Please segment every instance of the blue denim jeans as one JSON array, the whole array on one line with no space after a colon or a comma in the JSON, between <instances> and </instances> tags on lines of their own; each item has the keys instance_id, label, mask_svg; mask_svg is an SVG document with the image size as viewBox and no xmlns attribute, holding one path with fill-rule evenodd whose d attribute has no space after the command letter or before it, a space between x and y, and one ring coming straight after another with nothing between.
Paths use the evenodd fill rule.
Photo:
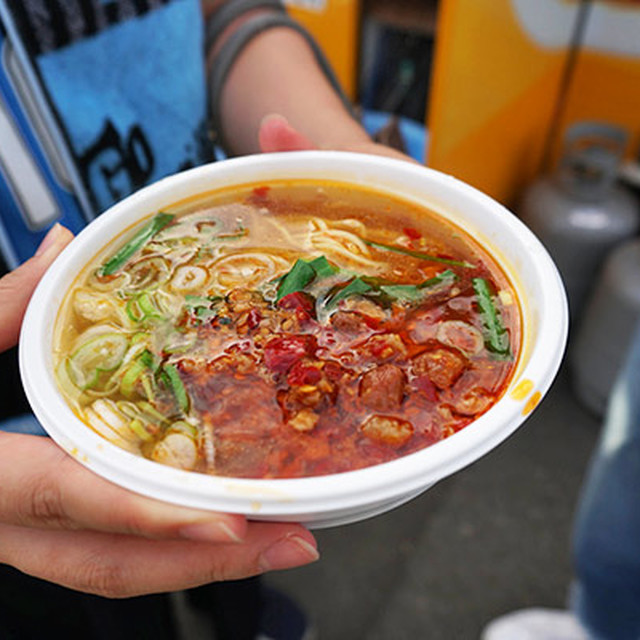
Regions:
<instances>
[{"instance_id":1,"label":"blue denim jeans","mask_svg":"<svg viewBox=\"0 0 640 640\"><path fill-rule=\"evenodd\" d=\"M572 597L574 612L596 640L640 640L640 331L638 331L624 367L613 389L599 444L592 460L579 505L574 532L574 561L577 579Z\"/></svg>"},{"instance_id":2,"label":"blue denim jeans","mask_svg":"<svg viewBox=\"0 0 640 640\"><path fill-rule=\"evenodd\" d=\"M22 414L24 415L15 416L0 422L0 431L45 436L47 435L43 428L33 414Z\"/></svg>"}]
</instances>

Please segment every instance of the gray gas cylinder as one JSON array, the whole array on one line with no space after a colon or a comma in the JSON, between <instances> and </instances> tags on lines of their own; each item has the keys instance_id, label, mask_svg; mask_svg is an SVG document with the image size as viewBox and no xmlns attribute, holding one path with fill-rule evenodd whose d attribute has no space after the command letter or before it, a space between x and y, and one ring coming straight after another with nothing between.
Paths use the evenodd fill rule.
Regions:
<instances>
[{"instance_id":1,"label":"gray gas cylinder","mask_svg":"<svg viewBox=\"0 0 640 640\"><path fill-rule=\"evenodd\" d=\"M557 265L566 287L573 322L580 311L598 270L607 254L619 243L637 232L640 225L638 205L633 195L616 180L626 142L626 133L622 129L602 123L582 122L570 127L565 137L562 157L553 173L534 182L525 192L516 213L544 244Z\"/></svg>"},{"instance_id":2,"label":"gray gas cylinder","mask_svg":"<svg viewBox=\"0 0 640 640\"><path fill-rule=\"evenodd\" d=\"M635 329L640 321L640 238L634 238L619 245L608 257L597 279L595 287L586 305L569 354L569 362L574 389L580 401L588 408L599 415L604 413L612 387L623 362Z\"/></svg>"}]
</instances>

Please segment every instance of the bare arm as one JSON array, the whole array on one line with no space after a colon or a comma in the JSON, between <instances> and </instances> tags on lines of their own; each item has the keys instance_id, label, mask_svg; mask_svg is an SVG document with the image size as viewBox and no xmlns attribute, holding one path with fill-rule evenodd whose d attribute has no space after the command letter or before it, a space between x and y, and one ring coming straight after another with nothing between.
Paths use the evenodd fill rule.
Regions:
<instances>
[{"instance_id":1,"label":"bare arm","mask_svg":"<svg viewBox=\"0 0 640 640\"><path fill-rule=\"evenodd\" d=\"M285 117L290 124L317 147L337 149L357 146L369 143L369 138L358 122L349 114L319 67L310 48L302 36L289 29L275 29L264 32L249 44L232 69L222 95L221 107L222 121L228 140L232 141L234 151L241 153L258 151L257 143L260 124L266 115L276 113Z\"/></svg>"},{"instance_id":2,"label":"bare arm","mask_svg":"<svg viewBox=\"0 0 640 640\"><path fill-rule=\"evenodd\" d=\"M386 147L374 144L362 127L351 115L319 66L312 50L304 38L292 29L275 27L259 34L243 50L232 67L223 89L220 105L221 122L230 151L238 155L267 150L260 143L260 130L266 116L277 114L285 118L289 125L308 142L307 147L368 152L407 158ZM244 17L231 24L209 56L209 65L215 64L217 54L224 41L248 16ZM220 1L206 4L205 14L224 3ZM255 10L251 15L268 12L268 10Z\"/></svg>"}]
</instances>

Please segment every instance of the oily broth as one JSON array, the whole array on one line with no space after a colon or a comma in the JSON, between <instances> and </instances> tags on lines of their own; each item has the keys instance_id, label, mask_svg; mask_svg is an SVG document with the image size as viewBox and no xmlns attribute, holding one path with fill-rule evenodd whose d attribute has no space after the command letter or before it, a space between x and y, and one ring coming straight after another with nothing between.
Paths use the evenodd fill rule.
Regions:
<instances>
[{"instance_id":1,"label":"oily broth","mask_svg":"<svg viewBox=\"0 0 640 640\"><path fill-rule=\"evenodd\" d=\"M148 289L152 306L172 321L156 323L141 311L141 293L116 287L111 299L107 293L114 280L95 277L96 272L117 247L109 248L83 270L66 298L57 325L55 349L59 385L76 414L91 427L120 446L160 462L204 472L253 477L291 477L329 473L380 463L422 448L459 430L487 409L470 416L452 411L453 387L471 375L467 369L451 387L418 389L410 364L405 367L406 391L398 407L359 406L366 372L376 368L382 374L403 367L434 345L436 332L431 325L421 329L419 313L405 310L391 322L373 303L355 296L341 301L339 307L344 313L367 318L365 333L355 338L341 330L320 331L282 317L299 314L297 308L269 317L263 301L245 314L261 313L271 335L313 336L316 346L286 371L254 364L271 353L268 340L242 325L242 316L225 297L241 289L260 289L272 306L278 280L301 258L307 261L322 254L341 272L414 287L443 273L447 265L380 248L362 241L403 248L473 265L473 273L491 283L510 342L511 360L485 364L491 375L491 402L499 399L513 371L520 347L520 311L511 285L491 256L466 233L415 204L350 186L309 181L301 184L278 182L235 189L181 203L173 208L177 222L158 232L130 263L163 264L161 276ZM125 334L126 348L116 336L104 348L123 349L123 359L113 358L94 379L74 371L69 362L86 351L94 335ZM144 352L134 341L144 341L144 351L163 358L165 379L144 388L137 379L130 388L123 384ZM361 354L362 345L379 335L394 336L403 353L389 358ZM200 287L175 293L171 284L178 269L194 265L208 273ZM194 326L184 326L186 296L221 298L203 310L204 322L189 316ZM449 324L471 316L472 299L468 292L448 301ZM298 390L325 382L330 391L310 410L313 398L299 397ZM178 374L188 397L188 408L180 408L167 372ZM85 309L107 304L102 299L110 300L115 310L103 317ZM299 384L286 384L301 361L308 367ZM389 425L379 420L363 435L365 426L381 415L396 421L389 438ZM349 374L336 381L326 373L335 363ZM192 237L194 227L210 240L201 248ZM245 332L230 336L223 319ZM351 434L339 433L338 426L350 421ZM438 411L424 409L438 395ZM144 264L136 276L138 283L146 278ZM206 229L208 219L217 219L216 229ZM316 358L325 363L318 379ZM312 283L305 294L320 295ZM246 409L250 401L260 403L253 412ZM83 305L76 302L81 294L88 298ZM465 358L475 368L476 355ZM168 256L166 246L178 247ZM439 414L452 414L448 422ZM97 363L101 354L90 354ZM195 218L200 224L185 224ZM186 226L184 236L177 226Z\"/></svg>"}]
</instances>

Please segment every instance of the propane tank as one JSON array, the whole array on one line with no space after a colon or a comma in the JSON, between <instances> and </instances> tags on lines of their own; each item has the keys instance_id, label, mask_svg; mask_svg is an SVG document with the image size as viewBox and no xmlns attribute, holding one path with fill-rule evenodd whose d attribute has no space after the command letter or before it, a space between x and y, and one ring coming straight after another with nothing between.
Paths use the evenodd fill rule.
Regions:
<instances>
[{"instance_id":1,"label":"propane tank","mask_svg":"<svg viewBox=\"0 0 640 640\"><path fill-rule=\"evenodd\" d=\"M565 136L562 156L554 172L534 182L525 192L516 213L544 244L558 267L566 288L573 322L580 311L598 270L607 254L620 242L636 234L640 225L638 206L632 194L616 181L627 138L624 130L607 124L594 122L581 122L569 128Z\"/></svg>"},{"instance_id":2,"label":"propane tank","mask_svg":"<svg viewBox=\"0 0 640 640\"><path fill-rule=\"evenodd\" d=\"M640 238L625 241L613 250L606 260L592 293L588 300L569 355L572 382L577 396L584 405L598 415L604 414L612 387L623 362L635 330L640 320Z\"/></svg>"}]
</instances>

